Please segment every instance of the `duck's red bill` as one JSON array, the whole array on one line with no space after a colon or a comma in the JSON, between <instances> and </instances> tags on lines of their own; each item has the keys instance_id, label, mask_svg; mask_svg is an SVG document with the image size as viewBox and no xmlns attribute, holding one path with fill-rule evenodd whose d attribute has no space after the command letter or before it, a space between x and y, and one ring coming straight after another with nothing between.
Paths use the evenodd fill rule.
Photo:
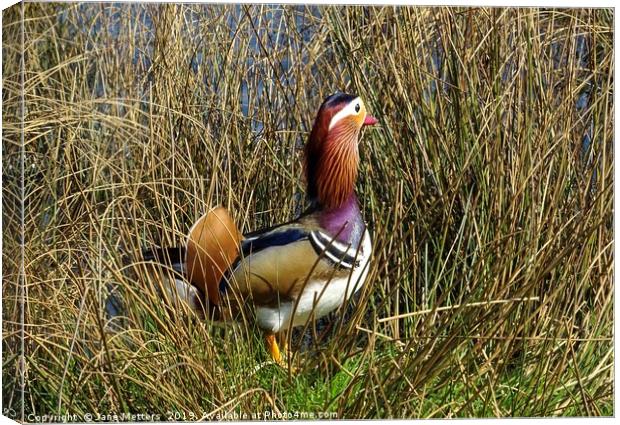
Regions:
<instances>
[{"instance_id":1,"label":"duck's red bill","mask_svg":"<svg viewBox=\"0 0 620 425\"><path fill-rule=\"evenodd\" d=\"M363 125L366 126L374 125L378 123L378 120L374 117L370 115L366 115Z\"/></svg>"}]
</instances>

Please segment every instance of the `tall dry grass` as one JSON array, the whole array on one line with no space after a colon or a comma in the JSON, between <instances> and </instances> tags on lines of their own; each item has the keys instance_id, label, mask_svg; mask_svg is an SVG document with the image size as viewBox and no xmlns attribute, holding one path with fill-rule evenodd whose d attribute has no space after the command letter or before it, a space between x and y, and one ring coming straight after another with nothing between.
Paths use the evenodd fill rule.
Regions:
<instances>
[{"instance_id":1,"label":"tall dry grass","mask_svg":"<svg viewBox=\"0 0 620 425\"><path fill-rule=\"evenodd\" d=\"M332 412L340 418L611 415L613 387L613 10L368 7L312 7L26 3L24 9L22 52L20 5L3 13L3 405L13 417L50 414L156 413L177 419L214 418L232 412ZM298 375L261 363L267 356L253 321L224 330L161 301L156 284L132 272L142 247L179 245L192 222L213 204L225 204L245 231L293 218L302 209L301 149L321 99L337 89L359 93L382 125L364 133L358 192L374 237L374 257L367 287L342 321L336 316L310 335L294 359L302 366ZM110 320L104 307L111 288L123 302L122 315Z\"/></svg>"}]
</instances>

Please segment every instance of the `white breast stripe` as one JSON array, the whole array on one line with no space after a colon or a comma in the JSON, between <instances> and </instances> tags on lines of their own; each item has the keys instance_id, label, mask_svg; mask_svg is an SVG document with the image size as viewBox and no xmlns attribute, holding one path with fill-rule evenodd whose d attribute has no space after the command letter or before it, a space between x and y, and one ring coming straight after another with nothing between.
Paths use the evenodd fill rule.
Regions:
<instances>
[{"instance_id":1,"label":"white breast stripe","mask_svg":"<svg viewBox=\"0 0 620 425\"><path fill-rule=\"evenodd\" d=\"M351 269L359 263L357 259L358 253L358 249L343 244L326 235L319 231L313 231L309 233L311 241L316 250L319 255L323 254L333 262L342 267Z\"/></svg>"}]
</instances>

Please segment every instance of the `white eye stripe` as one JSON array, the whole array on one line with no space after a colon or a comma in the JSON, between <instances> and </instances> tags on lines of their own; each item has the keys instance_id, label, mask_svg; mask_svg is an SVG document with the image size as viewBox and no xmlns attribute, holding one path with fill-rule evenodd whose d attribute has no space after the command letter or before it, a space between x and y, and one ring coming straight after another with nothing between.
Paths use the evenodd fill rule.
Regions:
<instances>
[{"instance_id":1,"label":"white eye stripe","mask_svg":"<svg viewBox=\"0 0 620 425\"><path fill-rule=\"evenodd\" d=\"M330 121L328 129L331 130L335 125L338 122L345 117L353 115L357 115L360 111L356 111L356 106L359 105L361 110L362 105L362 100L358 97L352 101L346 106L334 115Z\"/></svg>"}]
</instances>

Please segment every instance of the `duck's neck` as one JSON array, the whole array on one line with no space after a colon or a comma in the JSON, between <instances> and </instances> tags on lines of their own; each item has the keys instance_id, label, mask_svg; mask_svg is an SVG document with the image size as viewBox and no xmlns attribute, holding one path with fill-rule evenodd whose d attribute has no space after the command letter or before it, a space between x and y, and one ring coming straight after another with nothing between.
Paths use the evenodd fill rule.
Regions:
<instances>
[{"instance_id":1,"label":"duck's neck","mask_svg":"<svg viewBox=\"0 0 620 425\"><path fill-rule=\"evenodd\" d=\"M355 191L351 191L346 200L339 205L334 207L325 207L317 203L318 210L317 215L318 224L331 236L344 243L357 247L362 239L365 228Z\"/></svg>"},{"instance_id":2,"label":"duck's neck","mask_svg":"<svg viewBox=\"0 0 620 425\"><path fill-rule=\"evenodd\" d=\"M323 208L336 209L350 202L351 197L355 198L354 190L357 177L359 157L357 142L358 128L347 126L340 126L335 128L322 140L312 136L306 150L307 194L312 199L316 199Z\"/></svg>"}]
</instances>

